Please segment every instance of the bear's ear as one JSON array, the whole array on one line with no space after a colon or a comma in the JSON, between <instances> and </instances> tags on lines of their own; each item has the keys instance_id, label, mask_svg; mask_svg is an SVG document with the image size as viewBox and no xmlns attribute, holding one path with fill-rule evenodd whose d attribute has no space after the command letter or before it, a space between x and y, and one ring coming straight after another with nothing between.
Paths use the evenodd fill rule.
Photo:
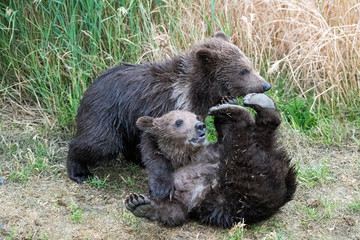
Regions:
<instances>
[{"instance_id":1,"label":"bear's ear","mask_svg":"<svg viewBox=\"0 0 360 240\"><path fill-rule=\"evenodd\" d=\"M226 41L229 41L228 38L224 32L219 31L215 33L214 36L215 38L219 38Z\"/></svg>"},{"instance_id":2,"label":"bear's ear","mask_svg":"<svg viewBox=\"0 0 360 240\"><path fill-rule=\"evenodd\" d=\"M150 129L154 127L154 118L148 116L144 116L137 119L139 120L136 121L136 125L140 130L144 131L149 132Z\"/></svg>"},{"instance_id":3,"label":"bear's ear","mask_svg":"<svg viewBox=\"0 0 360 240\"><path fill-rule=\"evenodd\" d=\"M196 57L199 62L206 65L216 62L216 61L218 58L217 53L214 51L208 48L200 48L196 53Z\"/></svg>"}]
</instances>

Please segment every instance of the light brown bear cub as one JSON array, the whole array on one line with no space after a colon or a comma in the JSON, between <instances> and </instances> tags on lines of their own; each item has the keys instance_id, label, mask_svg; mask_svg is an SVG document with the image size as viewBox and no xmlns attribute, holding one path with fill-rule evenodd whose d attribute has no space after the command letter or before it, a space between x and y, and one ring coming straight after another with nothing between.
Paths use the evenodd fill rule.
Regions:
<instances>
[{"instance_id":1,"label":"light brown bear cub","mask_svg":"<svg viewBox=\"0 0 360 240\"><path fill-rule=\"evenodd\" d=\"M272 100L263 94L248 94L243 101L244 105L253 108L256 112L255 119L248 110L238 105L224 104L210 108L209 114L214 116L214 122L218 137L218 142L213 144L208 143L205 139L205 124L198 120L195 114L185 111L173 111L159 118L143 117L138 119L137 126L145 132L142 141L142 152L151 151L154 155L164 156L172 166L178 166L174 171L173 176L175 188L172 199L163 199L136 194L129 194L125 200L126 208L136 216L158 221L169 226L174 226L183 224L187 218L196 219L203 223L225 227L231 227L237 222L254 223L268 218L287 202L291 200L296 188L296 176L294 168L290 164L290 160L286 153L276 141L276 130L281 122L281 117Z\"/></svg>"}]
</instances>

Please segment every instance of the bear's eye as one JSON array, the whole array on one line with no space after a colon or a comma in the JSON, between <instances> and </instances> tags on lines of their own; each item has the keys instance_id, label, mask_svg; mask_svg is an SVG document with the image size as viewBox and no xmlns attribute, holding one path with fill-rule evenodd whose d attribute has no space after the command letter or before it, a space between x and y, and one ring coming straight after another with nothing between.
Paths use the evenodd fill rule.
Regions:
<instances>
[{"instance_id":1,"label":"bear's eye","mask_svg":"<svg viewBox=\"0 0 360 240\"><path fill-rule=\"evenodd\" d=\"M176 127L180 127L183 123L183 120L176 120L175 125Z\"/></svg>"},{"instance_id":2,"label":"bear's eye","mask_svg":"<svg viewBox=\"0 0 360 240\"><path fill-rule=\"evenodd\" d=\"M249 73L249 70L245 69L244 69L240 71L240 75L244 75Z\"/></svg>"},{"instance_id":3,"label":"bear's eye","mask_svg":"<svg viewBox=\"0 0 360 240\"><path fill-rule=\"evenodd\" d=\"M201 121L199 116L196 116L196 120Z\"/></svg>"}]
</instances>

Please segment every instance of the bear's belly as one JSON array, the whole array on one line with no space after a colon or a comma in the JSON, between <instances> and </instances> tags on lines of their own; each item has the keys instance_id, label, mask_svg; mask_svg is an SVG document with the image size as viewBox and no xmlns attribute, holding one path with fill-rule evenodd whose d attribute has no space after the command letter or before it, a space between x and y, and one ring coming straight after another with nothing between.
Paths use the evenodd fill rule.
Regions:
<instances>
[{"instance_id":1,"label":"bear's belly","mask_svg":"<svg viewBox=\"0 0 360 240\"><path fill-rule=\"evenodd\" d=\"M178 169L174 172L175 186L175 193L174 198L179 200L188 207L188 211L191 211L195 207L196 207L204 200L211 189L215 187L218 183L216 175L217 175L219 164L217 163L198 163L185 166Z\"/></svg>"}]
</instances>

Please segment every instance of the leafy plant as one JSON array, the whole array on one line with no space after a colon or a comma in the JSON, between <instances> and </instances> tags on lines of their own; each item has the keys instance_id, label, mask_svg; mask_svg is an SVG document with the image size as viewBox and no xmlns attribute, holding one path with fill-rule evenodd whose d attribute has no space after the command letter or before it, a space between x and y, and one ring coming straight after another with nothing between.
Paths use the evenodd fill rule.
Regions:
<instances>
[{"instance_id":1,"label":"leafy plant","mask_svg":"<svg viewBox=\"0 0 360 240\"><path fill-rule=\"evenodd\" d=\"M295 129L305 131L303 132L308 132L312 130L316 126L317 122L316 118L313 113L310 112L311 105L309 100L299 98L295 98L284 105L282 106L285 117L285 119L293 125Z\"/></svg>"},{"instance_id":2,"label":"leafy plant","mask_svg":"<svg viewBox=\"0 0 360 240\"><path fill-rule=\"evenodd\" d=\"M87 182L92 186L96 188L106 188L108 186L107 179L106 177L104 180L100 179L96 176L94 177L93 177L88 181Z\"/></svg>"},{"instance_id":3,"label":"leafy plant","mask_svg":"<svg viewBox=\"0 0 360 240\"><path fill-rule=\"evenodd\" d=\"M333 179L332 173L329 169L325 160L323 160L320 164L311 166L303 166L298 168L298 173L297 171L298 176L298 180L302 183L311 187L313 187L319 183L327 183L331 180Z\"/></svg>"},{"instance_id":4,"label":"leafy plant","mask_svg":"<svg viewBox=\"0 0 360 240\"><path fill-rule=\"evenodd\" d=\"M69 219L72 220L76 222L80 222L84 220L83 213L83 211L76 205L73 204L69 206L70 212Z\"/></svg>"}]
</instances>

